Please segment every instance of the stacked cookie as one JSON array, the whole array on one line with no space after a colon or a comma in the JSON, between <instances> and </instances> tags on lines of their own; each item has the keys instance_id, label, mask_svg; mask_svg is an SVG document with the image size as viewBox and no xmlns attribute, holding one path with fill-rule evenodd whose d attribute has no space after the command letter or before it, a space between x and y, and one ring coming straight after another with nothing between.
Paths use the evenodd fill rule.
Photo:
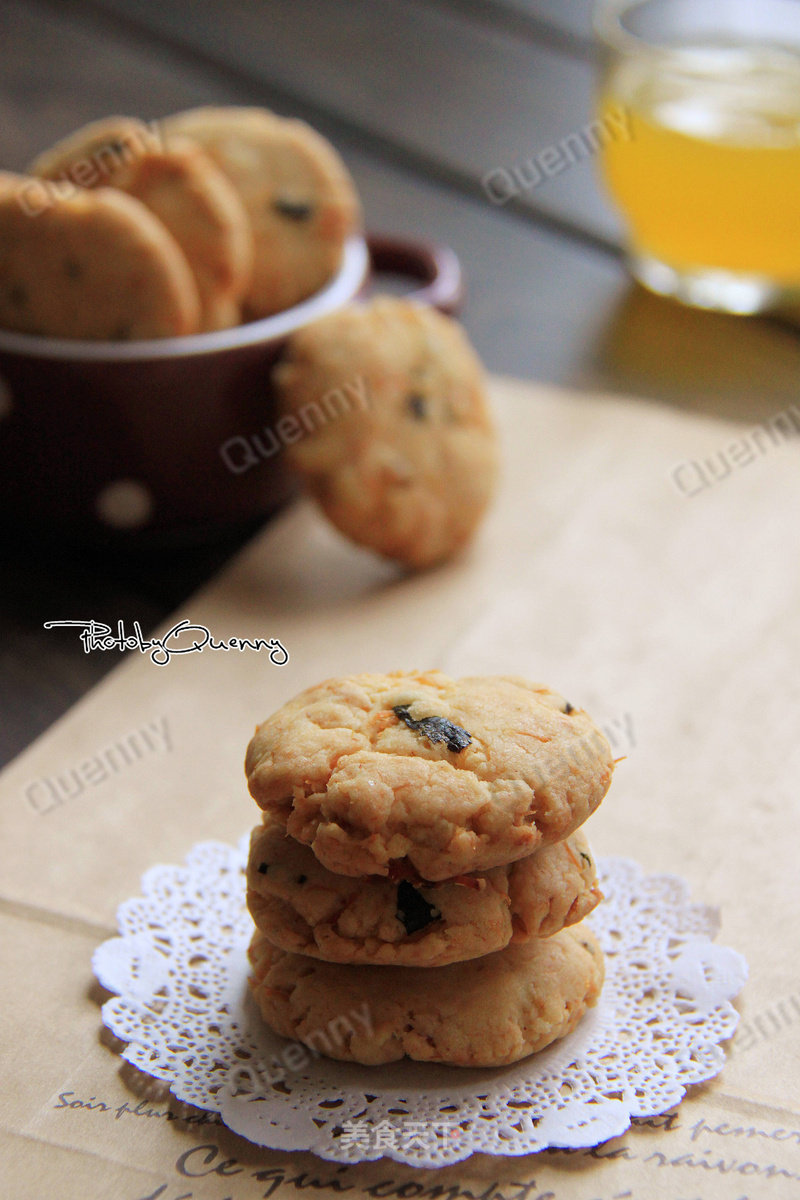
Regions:
<instances>
[{"instance_id":1,"label":"stacked cookie","mask_svg":"<svg viewBox=\"0 0 800 1200\"><path fill-rule=\"evenodd\" d=\"M222 329L287 309L317 292L338 270L346 238L360 226L360 210L355 188L339 156L326 140L301 121L281 118L261 108L199 108L147 124L125 116L90 123L38 156L25 176L0 171L0 327L52 337L123 340L175 336Z\"/></svg>"},{"instance_id":2,"label":"stacked cookie","mask_svg":"<svg viewBox=\"0 0 800 1200\"><path fill-rule=\"evenodd\" d=\"M251 948L253 992L266 1022L278 1032L339 1058L373 1064L407 1057L466 1066L490 1066L514 1062L571 1031L602 988L603 959L592 933L578 924L600 900L591 852L579 828L604 798L614 767L607 741L586 714L546 687L507 677L452 679L434 672L363 675L329 680L298 695L258 728L245 758L249 788L265 814L252 836L247 876L248 905L256 926Z\"/></svg>"}]
</instances>

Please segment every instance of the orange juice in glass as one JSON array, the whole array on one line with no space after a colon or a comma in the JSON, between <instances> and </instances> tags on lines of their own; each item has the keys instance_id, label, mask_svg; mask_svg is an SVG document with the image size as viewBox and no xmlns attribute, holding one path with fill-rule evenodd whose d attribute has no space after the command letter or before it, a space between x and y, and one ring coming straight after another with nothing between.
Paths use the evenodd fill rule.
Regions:
<instances>
[{"instance_id":1,"label":"orange juice in glass","mask_svg":"<svg viewBox=\"0 0 800 1200\"><path fill-rule=\"evenodd\" d=\"M700 307L739 313L757 312L800 295L800 0L607 0L595 7L595 28L606 50L599 102L600 116L625 109L629 134L626 139L605 139L600 166L607 188L627 223L629 259L633 274L648 288Z\"/></svg>"}]
</instances>

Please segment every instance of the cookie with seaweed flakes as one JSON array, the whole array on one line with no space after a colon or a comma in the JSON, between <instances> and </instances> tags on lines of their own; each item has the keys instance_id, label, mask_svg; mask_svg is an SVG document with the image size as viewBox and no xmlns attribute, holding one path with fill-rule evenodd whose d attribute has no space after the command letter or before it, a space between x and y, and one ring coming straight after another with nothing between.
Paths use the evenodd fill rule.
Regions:
<instances>
[{"instance_id":1,"label":"cookie with seaweed flakes","mask_svg":"<svg viewBox=\"0 0 800 1200\"><path fill-rule=\"evenodd\" d=\"M177 336L197 332L201 311L195 282L182 250L161 222L138 200L114 189L78 190L52 199L44 209L31 217L19 202L32 179L0 172L0 327L30 334L61 338L121 340Z\"/></svg>"},{"instance_id":2,"label":"cookie with seaweed flakes","mask_svg":"<svg viewBox=\"0 0 800 1200\"><path fill-rule=\"evenodd\" d=\"M582 832L507 866L434 884L411 877L395 881L375 876L358 879L334 874L321 865L309 848L287 836L280 822L268 815L252 833L247 874L247 904L256 925L279 948L333 962L437 967L500 950L512 940L549 936L583 919L601 899L591 854Z\"/></svg>"},{"instance_id":3,"label":"cookie with seaweed flakes","mask_svg":"<svg viewBox=\"0 0 800 1200\"><path fill-rule=\"evenodd\" d=\"M30 170L47 180L80 182L81 178L119 189L139 199L161 220L183 251L195 277L202 308L201 331L218 330L240 323L241 303L253 270L253 239L249 221L237 191L208 155L188 139L172 139L169 148L163 148L154 130L128 118L111 118L85 126L38 157Z\"/></svg>"},{"instance_id":4,"label":"cookie with seaweed flakes","mask_svg":"<svg viewBox=\"0 0 800 1200\"><path fill-rule=\"evenodd\" d=\"M304 691L258 727L248 747L245 766L250 791L260 807L278 816L291 836L310 846L321 863L337 875L388 875L405 861L424 879L434 881L504 865L569 836L597 809L610 783L614 763L608 742L587 714L545 686L510 677L487 676L453 680L436 671L336 677Z\"/></svg>"},{"instance_id":5,"label":"cookie with seaweed flakes","mask_svg":"<svg viewBox=\"0 0 800 1200\"><path fill-rule=\"evenodd\" d=\"M375 1065L408 1058L467 1067L490 1067L514 1063L573 1031L586 1009L596 1003L604 978L603 956L591 931L579 925L550 937L513 944L497 953L446 966L427 968L330 964L279 950L257 930L250 945L253 993L266 1023L279 1034L297 1040L333 1058Z\"/></svg>"},{"instance_id":6,"label":"cookie with seaweed flakes","mask_svg":"<svg viewBox=\"0 0 800 1200\"><path fill-rule=\"evenodd\" d=\"M346 239L360 227L360 207L354 185L340 157L328 141L301 120L281 118L262 108L204 107L176 114L160 123L169 144L174 136L187 136L201 146L234 185L248 215L254 238L254 268L244 303L245 319L252 320L285 310L317 292L339 269Z\"/></svg>"},{"instance_id":7,"label":"cookie with seaweed flakes","mask_svg":"<svg viewBox=\"0 0 800 1200\"><path fill-rule=\"evenodd\" d=\"M295 333L274 376L284 412L300 421L305 431L285 452L332 523L352 540L413 568L428 567L452 555L469 540L489 504L496 482L498 454L481 365L459 324L433 309L401 298L379 297L368 303L344 308ZM367 397L367 404L344 404L316 420L323 396L344 395L356 384Z\"/></svg>"}]
</instances>

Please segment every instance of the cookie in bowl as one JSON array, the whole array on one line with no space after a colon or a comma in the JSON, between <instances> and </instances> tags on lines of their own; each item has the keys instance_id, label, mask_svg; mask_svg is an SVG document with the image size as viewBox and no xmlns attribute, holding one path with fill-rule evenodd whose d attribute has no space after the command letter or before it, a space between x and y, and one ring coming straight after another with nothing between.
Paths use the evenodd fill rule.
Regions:
<instances>
[{"instance_id":1,"label":"cookie in bowl","mask_svg":"<svg viewBox=\"0 0 800 1200\"><path fill-rule=\"evenodd\" d=\"M30 168L31 174L63 186L64 180L79 186L111 186L137 198L157 216L182 249L195 278L201 304L200 331L228 328L240 323L242 301L251 279L253 266L253 236L247 214L235 188L207 154L189 139L174 138L166 148L156 129L128 117L110 117L82 127L37 157Z\"/></svg>"},{"instance_id":2,"label":"cookie in bowl","mask_svg":"<svg viewBox=\"0 0 800 1200\"><path fill-rule=\"evenodd\" d=\"M177 336L198 332L201 306L195 281L182 250L163 224L139 200L106 186L95 190L71 189L65 194L53 195L45 209L31 216L20 203L32 179L2 171L0 175L0 328L54 338L122 341Z\"/></svg>"},{"instance_id":3,"label":"cookie in bowl","mask_svg":"<svg viewBox=\"0 0 800 1200\"><path fill-rule=\"evenodd\" d=\"M323 136L300 120L280 117L262 108L202 107L166 117L161 124L168 147L176 137L189 138L200 146L230 181L242 201L254 236L254 257L252 277L244 299L244 320L255 320L288 309L317 292L339 269L347 239L360 228L361 214L356 189L339 154Z\"/></svg>"}]
</instances>

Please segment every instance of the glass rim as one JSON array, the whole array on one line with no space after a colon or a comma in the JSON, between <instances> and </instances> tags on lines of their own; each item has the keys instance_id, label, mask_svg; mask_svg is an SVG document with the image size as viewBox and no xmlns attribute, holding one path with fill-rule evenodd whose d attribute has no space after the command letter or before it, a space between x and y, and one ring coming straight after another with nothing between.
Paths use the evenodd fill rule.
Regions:
<instances>
[{"instance_id":1,"label":"glass rim","mask_svg":"<svg viewBox=\"0 0 800 1200\"><path fill-rule=\"evenodd\" d=\"M678 48L674 44L645 37L630 30L624 23L624 17L633 10L642 8L646 5L671 2L668 0L595 0L592 15L592 23L594 34L604 47L618 53L646 53L668 55L675 53ZM800 11L800 0L796 0L798 11ZM777 0L781 6L784 0ZM770 0L762 0L763 4Z\"/></svg>"},{"instance_id":2,"label":"glass rim","mask_svg":"<svg viewBox=\"0 0 800 1200\"><path fill-rule=\"evenodd\" d=\"M606 46L614 50L656 50L665 48L641 38L627 30L623 23L623 16L631 7L639 7L648 0L595 0L592 16L592 23L595 36Z\"/></svg>"}]
</instances>

